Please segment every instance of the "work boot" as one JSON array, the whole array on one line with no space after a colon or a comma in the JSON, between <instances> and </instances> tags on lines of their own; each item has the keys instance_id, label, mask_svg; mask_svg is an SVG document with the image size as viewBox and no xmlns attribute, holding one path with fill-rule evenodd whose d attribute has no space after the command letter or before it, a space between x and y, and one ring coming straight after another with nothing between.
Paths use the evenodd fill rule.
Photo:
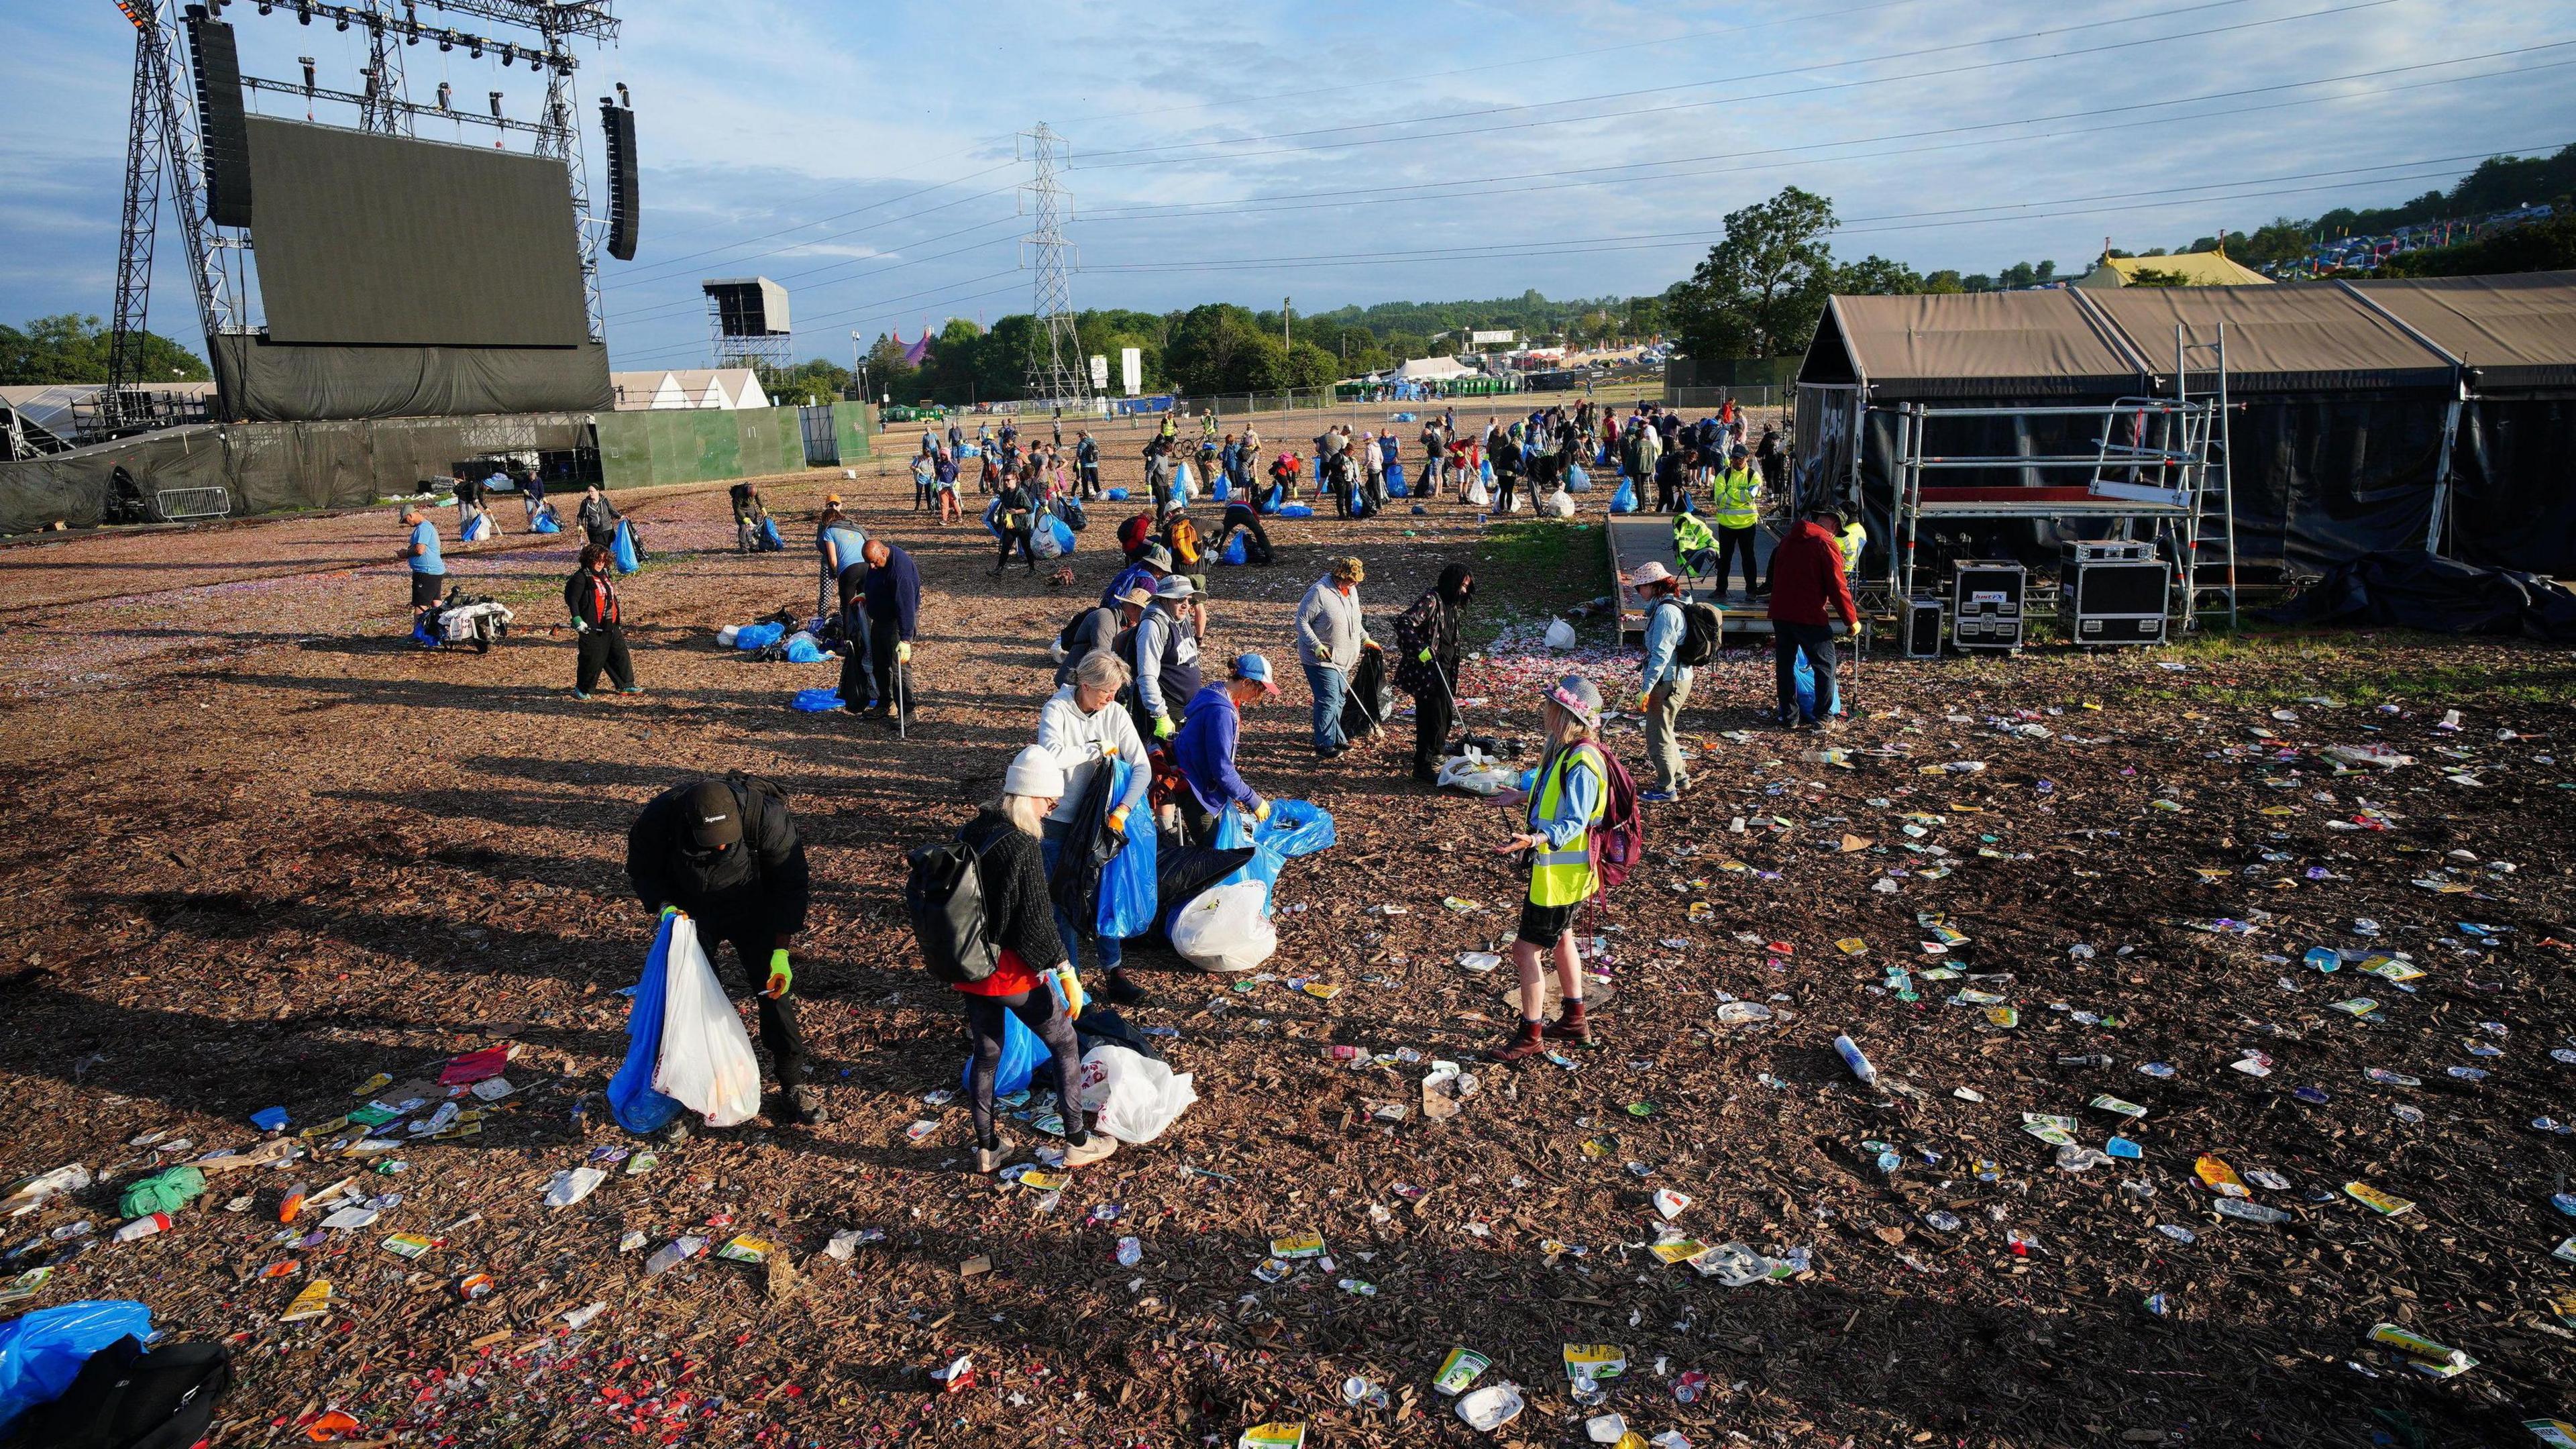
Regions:
<instances>
[{"instance_id":1,"label":"work boot","mask_svg":"<svg viewBox=\"0 0 2576 1449\"><path fill-rule=\"evenodd\" d=\"M1114 969L1108 972L1104 981L1095 993L1099 998L1117 1006L1125 1007L1139 1005L1148 1000L1148 993L1128 976L1123 969Z\"/></svg>"},{"instance_id":2,"label":"work boot","mask_svg":"<svg viewBox=\"0 0 2576 1449\"><path fill-rule=\"evenodd\" d=\"M786 1088L766 1105L766 1113L773 1122L786 1125L819 1126L828 1121L828 1114L818 1094L809 1086L798 1084Z\"/></svg>"},{"instance_id":3,"label":"work boot","mask_svg":"<svg viewBox=\"0 0 2576 1449\"><path fill-rule=\"evenodd\" d=\"M1520 1024L1515 1034L1505 1045L1487 1050L1485 1056L1492 1061L1509 1065L1544 1052L1542 1022L1524 1019Z\"/></svg>"},{"instance_id":4,"label":"work boot","mask_svg":"<svg viewBox=\"0 0 2576 1449\"><path fill-rule=\"evenodd\" d=\"M1091 1132L1080 1145L1070 1145L1064 1150L1061 1166L1068 1170L1099 1162L1113 1155L1117 1145L1116 1140L1101 1132Z\"/></svg>"},{"instance_id":5,"label":"work boot","mask_svg":"<svg viewBox=\"0 0 2576 1449\"><path fill-rule=\"evenodd\" d=\"M1560 1016L1557 1022L1546 1027L1542 1033L1543 1039L1569 1042L1589 1049L1598 1045L1589 1029L1585 1002L1579 999L1563 1002Z\"/></svg>"},{"instance_id":6,"label":"work boot","mask_svg":"<svg viewBox=\"0 0 2576 1449\"><path fill-rule=\"evenodd\" d=\"M1009 1139L997 1137L991 1147L978 1147L975 1152L976 1170L979 1174L990 1175L997 1172L1009 1162L1013 1152L1013 1145Z\"/></svg>"}]
</instances>

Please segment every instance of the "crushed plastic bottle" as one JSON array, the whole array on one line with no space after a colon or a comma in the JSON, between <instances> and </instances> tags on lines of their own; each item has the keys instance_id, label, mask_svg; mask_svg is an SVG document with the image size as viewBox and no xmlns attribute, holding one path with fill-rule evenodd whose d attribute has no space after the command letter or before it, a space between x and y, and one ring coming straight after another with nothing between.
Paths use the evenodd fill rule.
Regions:
<instances>
[{"instance_id":1,"label":"crushed plastic bottle","mask_svg":"<svg viewBox=\"0 0 2576 1449\"><path fill-rule=\"evenodd\" d=\"M647 1276L657 1276L701 1254L706 1250L709 1240L703 1237L683 1236L657 1250L646 1262Z\"/></svg>"}]
</instances>

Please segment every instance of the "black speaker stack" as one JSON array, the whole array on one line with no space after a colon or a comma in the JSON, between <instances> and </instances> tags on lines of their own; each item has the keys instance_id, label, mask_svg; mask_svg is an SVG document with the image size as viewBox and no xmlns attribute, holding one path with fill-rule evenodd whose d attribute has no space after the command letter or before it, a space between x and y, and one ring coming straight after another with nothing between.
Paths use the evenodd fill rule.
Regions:
<instances>
[{"instance_id":1,"label":"black speaker stack","mask_svg":"<svg viewBox=\"0 0 2576 1449\"><path fill-rule=\"evenodd\" d=\"M249 227L252 223L252 194L245 113L235 35L232 25L212 19L204 7L191 5L185 15L196 95L209 221L218 226Z\"/></svg>"},{"instance_id":2,"label":"black speaker stack","mask_svg":"<svg viewBox=\"0 0 2576 1449\"><path fill-rule=\"evenodd\" d=\"M602 97L600 102L607 157L610 216L609 255L620 261L632 260L637 250L639 213L635 123L633 110Z\"/></svg>"}]
</instances>

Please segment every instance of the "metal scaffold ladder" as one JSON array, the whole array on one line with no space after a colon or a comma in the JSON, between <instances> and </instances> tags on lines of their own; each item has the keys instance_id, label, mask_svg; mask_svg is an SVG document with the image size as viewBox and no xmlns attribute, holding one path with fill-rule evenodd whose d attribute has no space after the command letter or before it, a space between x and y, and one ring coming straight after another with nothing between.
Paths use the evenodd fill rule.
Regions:
<instances>
[{"instance_id":1,"label":"metal scaffold ladder","mask_svg":"<svg viewBox=\"0 0 2576 1449\"><path fill-rule=\"evenodd\" d=\"M2210 386L2198 397L2206 410L2184 416L2198 419L2200 457L2183 546L2186 628L2197 628L2202 591L2224 594L2228 629L2238 626L2238 552L2232 497L2226 326L2219 323L2209 343L2191 343L2182 325L2176 324L2176 400L2193 403L2192 376L2195 359L2204 359ZM2219 581L2204 583L2203 570L2215 569ZM2220 556L2216 561L2206 558L2213 547ZM2215 516L2216 537L2207 533Z\"/></svg>"}]
</instances>

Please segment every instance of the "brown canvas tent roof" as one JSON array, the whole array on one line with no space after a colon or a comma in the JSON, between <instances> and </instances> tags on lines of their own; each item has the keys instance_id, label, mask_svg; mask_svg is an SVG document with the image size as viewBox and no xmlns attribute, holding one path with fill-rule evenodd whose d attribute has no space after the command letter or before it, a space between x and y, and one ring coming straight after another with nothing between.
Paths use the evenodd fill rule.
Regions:
<instances>
[{"instance_id":1,"label":"brown canvas tent roof","mask_svg":"<svg viewBox=\"0 0 2576 1449\"><path fill-rule=\"evenodd\" d=\"M2562 271L2491 276L2364 281L2348 285L2368 300L2384 308L2470 369L2474 388L2576 387L2576 272Z\"/></svg>"},{"instance_id":2,"label":"brown canvas tent roof","mask_svg":"<svg viewBox=\"0 0 2576 1449\"><path fill-rule=\"evenodd\" d=\"M1798 380L1802 383L1868 383L1876 394L1891 397L2014 396L2146 391L2148 370L2100 319L2063 289L1967 294L1832 297Z\"/></svg>"},{"instance_id":3,"label":"brown canvas tent roof","mask_svg":"<svg viewBox=\"0 0 2576 1449\"><path fill-rule=\"evenodd\" d=\"M2450 389L2463 377L2485 387L2576 387L2576 272L2502 277L2227 287L2133 287L2089 291L2061 288L2017 292L1832 298L1797 379L1802 384L1867 383L1874 400L2122 395L2169 390L2179 326L2198 387L2224 325L2230 390L2245 394Z\"/></svg>"},{"instance_id":4,"label":"brown canvas tent roof","mask_svg":"<svg viewBox=\"0 0 2576 1449\"><path fill-rule=\"evenodd\" d=\"M2188 344L2213 344L2224 325L2229 388L2232 392L2341 391L2450 386L2458 375L2451 359L2339 284L2326 283L2250 287L2158 288L2136 287L2086 293L2083 300L2100 310L2162 374L2174 367L2177 325ZM2195 371L2215 364L2212 352L2197 349L2185 359Z\"/></svg>"}]
</instances>

